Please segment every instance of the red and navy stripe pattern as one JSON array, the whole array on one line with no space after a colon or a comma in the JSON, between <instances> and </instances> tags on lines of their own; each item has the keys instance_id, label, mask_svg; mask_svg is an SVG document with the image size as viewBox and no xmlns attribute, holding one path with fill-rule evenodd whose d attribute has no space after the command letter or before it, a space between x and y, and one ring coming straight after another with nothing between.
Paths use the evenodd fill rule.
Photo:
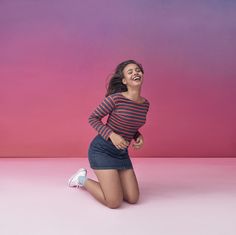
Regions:
<instances>
[{"instance_id":1,"label":"red and navy stripe pattern","mask_svg":"<svg viewBox=\"0 0 236 235\"><path fill-rule=\"evenodd\" d=\"M138 138L136 137L140 134L138 129L145 124L146 120L146 116L150 105L149 101L145 98L145 102L141 104L136 102L129 99L124 96L120 92L118 93L112 94L104 98L103 100L89 117L88 119L89 123L104 139L108 140L110 133L114 132L120 135L125 139L130 142L134 138ZM104 117L109 114L106 125L100 120Z\"/></svg>"}]
</instances>

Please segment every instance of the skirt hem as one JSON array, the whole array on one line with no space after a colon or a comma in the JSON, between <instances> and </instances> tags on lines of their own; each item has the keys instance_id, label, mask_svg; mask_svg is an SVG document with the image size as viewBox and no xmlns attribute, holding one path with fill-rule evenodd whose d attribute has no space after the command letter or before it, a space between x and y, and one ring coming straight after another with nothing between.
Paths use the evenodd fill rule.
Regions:
<instances>
[{"instance_id":1,"label":"skirt hem","mask_svg":"<svg viewBox=\"0 0 236 235\"><path fill-rule=\"evenodd\" d=\"M110 169L121 170L129 169L133 169L133 167L94 167L90 166L92 169L97 170L106 170Z\"/></svg>"}]
</instances>

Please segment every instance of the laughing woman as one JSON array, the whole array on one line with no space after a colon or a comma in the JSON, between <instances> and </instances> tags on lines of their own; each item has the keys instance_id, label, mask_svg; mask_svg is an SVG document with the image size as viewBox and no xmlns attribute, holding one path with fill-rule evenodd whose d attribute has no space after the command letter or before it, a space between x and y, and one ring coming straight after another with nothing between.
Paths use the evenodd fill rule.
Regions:
<instances>
[{"instance_id":1,"label":"laughing woman","mask_svg":"<svg viewBox=\"0 0 236 235\"><path fill-rule=\"evenodd\" d=\"M143 82L143 77L144 71L142 65L133 60L128 60L119 64L110 80L105 97L102 101L92 113L88 119L89 124L97 131L97 135L93 139L90 144L88 151L88 155L90 166L94 171L97 177L98 181L87 178L87 171L84 167L70 177L68 183L70 187L83 187L95 198L104 205L110 208L118 208L121 204L123 200L131 204L137 203L139 198L139 189L137 180L128 151L131 142L134 138L133 148L140 149L144 142L143 135L137 130L144 125L146 121L146 116L150 105L149 101L141 96L141 90ZM107 115L109 114L106 125L100 120Z\"/></svg>"}]
</instances>

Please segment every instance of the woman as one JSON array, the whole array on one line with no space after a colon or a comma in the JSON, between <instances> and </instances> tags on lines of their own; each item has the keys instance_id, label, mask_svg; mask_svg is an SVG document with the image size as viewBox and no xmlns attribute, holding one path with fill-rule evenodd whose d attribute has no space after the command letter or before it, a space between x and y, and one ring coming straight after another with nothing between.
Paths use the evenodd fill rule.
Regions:
<instances>
[{"instance_id":1,"label":"woman","mask_svg":"<svg viewBox=\"0 0 236 235\"><path fill-rule=\"evenodd\" d=\"M139 196L139 189L138 184L132 164L128 153L128 149L132 139L136 140L132 146L136 149L140 149L144 142L143 137L138 129L146 123L146 115L149 109L150 102L141 96L141 89L143 81L143 77L144 71L142 65L133 60L128 60L119 64L110 80L105 97L100 104L88 118L89 123L98 133L90 144L88 152L90 166L94 171L98 179L98 182L91 179L87 178L87 170L82 168L71 177L68 183L70 187L84 187L93 197L106 206L110 208L118 208L124 200L129 203L133 204L137 203ZM105 125L101 120L105 115L109 115Z\"/></svg>"}]
</instances>

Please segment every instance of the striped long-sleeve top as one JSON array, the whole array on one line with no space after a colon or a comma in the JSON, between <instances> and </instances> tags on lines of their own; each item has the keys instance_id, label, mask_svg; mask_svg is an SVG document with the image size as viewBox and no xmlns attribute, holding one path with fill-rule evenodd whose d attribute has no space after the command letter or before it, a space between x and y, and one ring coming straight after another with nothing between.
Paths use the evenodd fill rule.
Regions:
<instances>
[{"instance_id":1,"label":"striped long-sleeve top","mask_svg":"<svg viewBox=\"0 0 236 235\"><path fill-rule=\"evenodd\" d=\"M91 126L106 140L110 139L108 138L112 131L122 136L126 140L129 142L134 138L135 140L141 133L137 130L144 125L146 121L146 116L149 109L150 104L147 99L142 103L138 103L126 97L120 92L112 94L104 98L91 115L89 116L88 121ZM107 115L109 115L106 124L105 124L100 120Z\"/></svg>"}]
</instances>

